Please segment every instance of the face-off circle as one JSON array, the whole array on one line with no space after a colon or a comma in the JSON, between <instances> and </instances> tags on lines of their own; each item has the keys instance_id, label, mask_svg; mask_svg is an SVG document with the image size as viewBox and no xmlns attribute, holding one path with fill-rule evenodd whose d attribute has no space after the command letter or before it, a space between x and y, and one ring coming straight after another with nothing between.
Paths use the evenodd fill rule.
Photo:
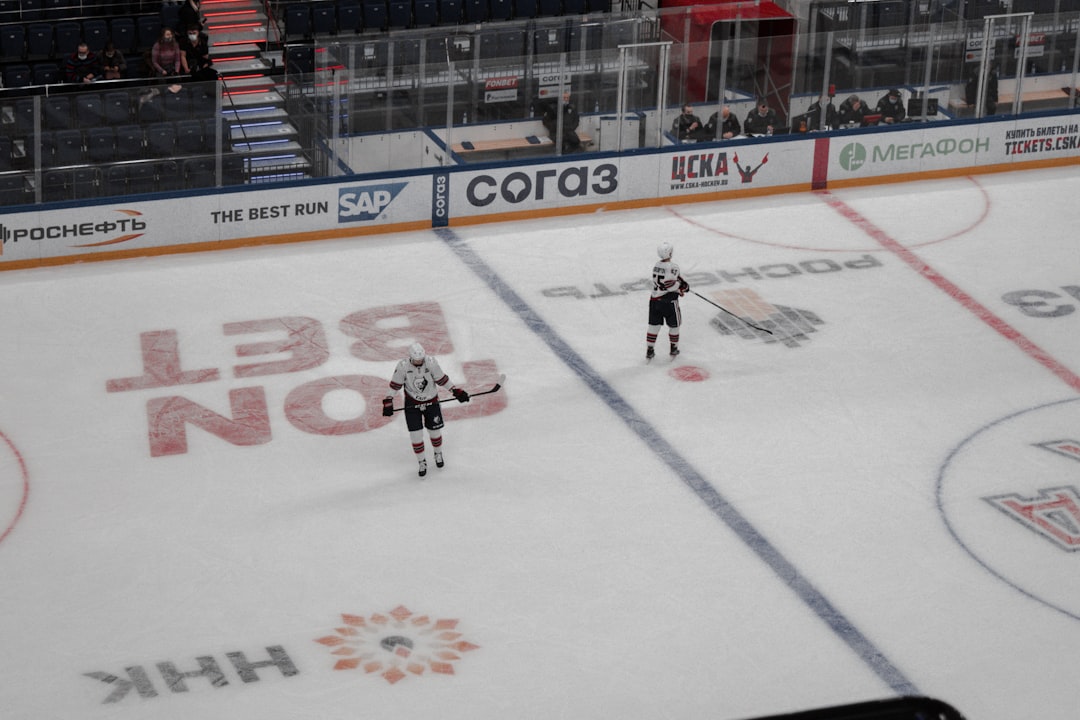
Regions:
<instances>
[{"instance_id":1,"label":"face-off circle","mask_svg":"<svg viewBox=\"0 0 1080 720\"><path fill-rule=\"evenodd\" d=\"M706 380L711 376L706 369L693 366L681 366L669 370L669 375L675 379L684 382L701 382Z\"/></svg>"},{"instance_id":2,"label":"face-off circle","mask_svg":"<svg viewBox=\"0 0 1080 720\"><path fill-rule=\"evenodd\" d=\"M985 425L954 448L941 466L937 484L938 508L951 534L967 553L992 574L1026 596L1080 621L1080 578L1075 569L1080 557L1080 400L1073 398L1019 411Z\"/></svg>"},{"instance_id":3,"label":"face-off circle","mask_svg":"<svg viewBox=\"0 0 1080 720\"><path fill-rule=\"evenodd\" d=\"M24 460L17 449L4 433L0 430L0 543L10 534L21 516L26 505L29 489L29 479Z\"/></svg>"}]
</instances>

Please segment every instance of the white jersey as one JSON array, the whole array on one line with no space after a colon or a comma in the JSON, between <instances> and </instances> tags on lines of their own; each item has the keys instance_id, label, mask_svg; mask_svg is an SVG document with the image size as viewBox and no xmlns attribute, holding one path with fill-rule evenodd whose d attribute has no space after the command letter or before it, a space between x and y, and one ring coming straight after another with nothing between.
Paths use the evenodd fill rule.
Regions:
<instances>
[{"instance_id":1,"label":"white jersey","mask_svg":"<svg viewBox=\"0 0 1080 720\"><path fill-rule=\"evenodd\" d=\"M418 403L428 402L435 399L438 394L438 387L446 385L449 381L448 376L444 373L436 359L431 356L426 356L423 364L419 366L415 365L407 358L400 361L396 367L390 382L390 388L394 393L403 388L407 397Z\"/></svg>"},{"instance_id":2,"label":"white jersey","mask_svg":"<svg viewBox=\"0 0 1080 720\"><path fill-rule=\"evenodd\" d=\"M652 273L652 279L653 285L651 293L651 297L658 298L670 292L678 292L679 288L680 270L677 264L669 260L661 260L655 264Z\"/></svg>"}]
</instances>

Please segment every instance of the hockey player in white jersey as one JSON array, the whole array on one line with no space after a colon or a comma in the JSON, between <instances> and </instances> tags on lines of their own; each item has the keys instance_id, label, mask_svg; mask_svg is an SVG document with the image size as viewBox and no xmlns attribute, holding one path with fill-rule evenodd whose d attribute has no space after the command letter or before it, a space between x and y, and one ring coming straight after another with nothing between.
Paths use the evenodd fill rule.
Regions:
<instances>
[{"instance_id":1,"label":"hockey player in white jersey","mask_svg":"<svg viewBox=\"0 0 1080 720\"><path fill-rule=\"evenodd\" d=\"M431 441L436 466L441 468L445 465L442 450L442 430L444 423L438 398L438 388L448 386L455 399L462 403L468 402L471 398L465 390L454 385L434 357L428 356L420 343L413 343L409 349L409 357L399 362L389 383L391 391L383 400L383 416L393 416L393 400L398 390L404 389L404 413L412 447L419 464L419 476L424 477L427 472L424 433L425 426Z\"/></svg>"},{"instance_id":2,"label":"hockey player in white jersey","mask_svg":"<svg viewBox=\"0 0 1080 720\"><path fill-rule=\"evenodd\" d=\"M672 261L673 247L671 243L664 241L656 248L660 260L654 266L652 272L652 288L649 306L646 359L651 360L655 355L655 343L663 325L667 323L670 345L670 354L673 359L680 352L678 347L681 318L679 298L689 290L689 285L681 276L679 266Z\"/></svg>"}]
</instances>

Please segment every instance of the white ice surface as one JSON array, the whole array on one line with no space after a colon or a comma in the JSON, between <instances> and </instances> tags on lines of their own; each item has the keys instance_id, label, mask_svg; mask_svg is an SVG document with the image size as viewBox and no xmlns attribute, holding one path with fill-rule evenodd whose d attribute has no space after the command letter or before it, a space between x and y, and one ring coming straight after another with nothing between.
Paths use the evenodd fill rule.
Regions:
<instances>
[{"instance_id":1,"label":"white ice surface","mask_svg":"<svg viewBox=\"0 0 1080 720\"><path fill-rule=\"evenodd\" d=\"M990 504L989 496L1037 497L1043 488L1080 487L1080 462L1037 444L1080 438L1076 377L1080 367L1080 176L1071 168L378 237L0 274L0 648L0 709L12 720L284 720L378 718L417 720L744 718L915 692L945 699L973 720L1075 720L1080 702L1080 552L1070 552ZM337 436L305 432L286 418L292 390L320 379L361 375L377 378L380 397L395 361L358 359L340 322L352 313L415 303L439 307L454 349L439 359L456 382L469 362L490 361L508 380L484 417L452 418L465 408L447 406L446 467L418 479L403 421ZM660 239L670 239L695 291L724 304L739 290L820 321L793 346L721 333L709 320L739 323L692 294L683 299L682 356L669 364L664 333L656 362L644 364L646 292L618 288L647 277ZM265 391L272 438L243 448L188 424L186 453L151 457L147 403L176 395L230 417L229 391L254 386ZM239 345L282 339L281 333L226 335L228 323L297 316L321 322L330 359L296 372L237 378ZM140 333L175 330L184 370L218 369L216 381L109 393L107 381L141 375ZM333 638L366 638L373 668L334 669ZM344 389L327 394L322 410L342 422L365 413L363 395ZM281 647L298 673L264 665L245 683L228 654L266 662L269 647ZM415 643L408 661L383 650L378 640L397 635ZM1007 299L1021 290L1045 304L1025 310ZM1065 528L1080 519L1065 506L1049 519ZM357 636L341 635L345 615L364 619ZM190 675L169 689L167 664ZM398 664L405 677L392 683L381 672ZM220 667L219 688L197 670Z\"/></svg>"}]
</instances>

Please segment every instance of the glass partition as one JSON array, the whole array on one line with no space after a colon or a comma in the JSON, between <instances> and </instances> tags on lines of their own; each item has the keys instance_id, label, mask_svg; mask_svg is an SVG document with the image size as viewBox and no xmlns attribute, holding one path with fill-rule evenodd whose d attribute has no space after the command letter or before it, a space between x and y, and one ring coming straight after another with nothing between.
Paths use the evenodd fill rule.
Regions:
<instances>
[{"instance_id":1,"label":"glass partition","mask_svg":"<svg viewBox=\"0 0 1080 720\"><path fill-rule=\"evenodd\" d=\"M826 0L799 7L797 16L783 6L767 2L505 21L322 38L281 45L280 65L258 89L229 76L210 83L126 81L0 89L0 203L5 206L497 162L581 153L620 152L744 136L838 130L898 122L945 122L1076 107L1080 13L957 13L983 5L900 0L854 3ZM700 121L695 133L680 131L680 113L685 104ZM725 114L739 121L737 134L724 130ZM761 100L767 124L756 128Z\"/></svg>"}]
</instances>

